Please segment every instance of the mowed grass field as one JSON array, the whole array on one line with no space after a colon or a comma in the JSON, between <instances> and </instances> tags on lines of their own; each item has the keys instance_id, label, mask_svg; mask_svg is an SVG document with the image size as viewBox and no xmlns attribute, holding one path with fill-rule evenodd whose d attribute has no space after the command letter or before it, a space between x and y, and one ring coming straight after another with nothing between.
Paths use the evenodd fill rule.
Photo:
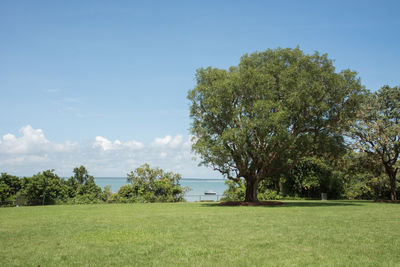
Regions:
<instances>
[{"instance_id":1,"label":"mowed grass field","mask_svg":"<svg viewBox=\"0 0 400 267\"><path fill-rule=\"evenodd\" d=\"M400 266L400 205L396 204L355 201L286 201L284 206L268 207L228 207L210 203L138 204L120 204L0 208L0 266L176 266L329 266Z\"/></svg>"}]
</instances>

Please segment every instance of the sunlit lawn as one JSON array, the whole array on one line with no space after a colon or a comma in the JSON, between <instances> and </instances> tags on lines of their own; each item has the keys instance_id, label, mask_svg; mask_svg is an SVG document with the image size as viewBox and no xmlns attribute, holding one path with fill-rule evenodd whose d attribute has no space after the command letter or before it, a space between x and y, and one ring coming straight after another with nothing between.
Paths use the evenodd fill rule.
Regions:
<instances>
[{"instance_id":1,"label":"sunlit lawn","mask_svg":"<svg viewBox=\"0 0 400 267\"><path fill-rule=\"evenodd\" d=\"M387 266L400 265L400 204L340 201L302 201L300 202L285 202L285 206L273 207L222 207L215 204L199 203L153 204L121 204L0 208L0 266L44 266L64 265L75 266L146 266L222 266L297 265L308 266L312 265Z\"/></svg>"}]
</instances>

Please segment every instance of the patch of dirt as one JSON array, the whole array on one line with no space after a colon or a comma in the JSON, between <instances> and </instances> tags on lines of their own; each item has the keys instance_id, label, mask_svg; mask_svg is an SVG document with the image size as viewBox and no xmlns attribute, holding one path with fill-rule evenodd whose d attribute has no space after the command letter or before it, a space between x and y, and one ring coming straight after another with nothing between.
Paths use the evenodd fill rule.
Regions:
<instances>
[{"instance_id":1,"label":"patch of dirt","mask_svg":"<svg viewBox=\"0 0 400 267\"><path fill-rule=\"evenodd\" d=\"M400 203L400 200L375 200L375 202L384 203Z\"/></svg>"},{"instance_id":2,"label":"patch of dirt","mask_svg":"<svg viewBox=\"0 0 400 267\"><path fill-rule=\"evenodd\" d=\"M275 201L264 201L254 202L236 201L228 201L226 202L220 202L220 204L218 205L225 206L277 206L284 205L284 203L283 202Z\"/></svg>"}]
</instances>

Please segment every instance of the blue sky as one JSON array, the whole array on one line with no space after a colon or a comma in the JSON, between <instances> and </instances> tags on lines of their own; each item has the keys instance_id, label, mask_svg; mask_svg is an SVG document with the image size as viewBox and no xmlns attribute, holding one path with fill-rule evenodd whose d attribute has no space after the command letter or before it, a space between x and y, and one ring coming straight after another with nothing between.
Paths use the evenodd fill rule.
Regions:
<instances>
[{"instance_id":1,"label":"blue sky","mask_svg":"<svg viewBox=\"0 0 400 267\"><path fill-rule=\"evenodd\" d=\"M188 143L190 122L188 114L189 104L186 99L187 91L195 86L194 75L197 68L209 66L224 68L237 64L242 54L278 47L299 47L309 54L316 50L334 59L337 70L349 68L358 72L362 82L368 89L375 90L385 84L400 85L399 65L400 59L400 18L398 14L400 6L396 1L157 1L136 2L132 1L0 1L0 170L20 175L28 175L44 169L53 168L62 175L70 175L73 166L84 163L92 174L103 176L123 176L130 170L145 162L181 173L185 177L221 177L210 169L197 167L197 162L192 159Z\"/></svg>"}]
</instances>

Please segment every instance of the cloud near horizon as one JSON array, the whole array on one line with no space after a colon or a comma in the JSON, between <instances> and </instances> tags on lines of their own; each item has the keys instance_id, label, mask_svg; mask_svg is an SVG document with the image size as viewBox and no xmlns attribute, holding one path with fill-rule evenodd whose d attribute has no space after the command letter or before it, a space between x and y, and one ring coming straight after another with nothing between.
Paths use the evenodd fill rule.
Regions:
<instances>
[{"instance_id":1,"label":"cloud near horizon","mask_svg":"<svg viewBox=\"0 0 400 267\"><path fill-rule=\"evenodd\" d=\"M144 147L144 144L140 142L134 140L123 143L121 141L117 140L113 142L112 142L104 137L100 136L96 136L95 140L92 146L93 148L100 147L103 151L112 150L121 150L125 148L127 148L133 150L138 150Z\"/></svg>"},{"instance_id":2,"label":"cloud near horizon","mask_svg":"<svg viewBox=\"0 0 400 267\"><path fill-rule=\"evenodd\" d=\"M214 178L222 176L208 168L198 166L198 161L191 152L191 136L184 137L179 134L175 136L167 135L163 137L156 137L149 145L136 140L124 141L116 140L112 141L100 135L95 137L93 141L84 144L68 141L59 143L48 140L41 129L34 129L30 124L19 129L20 137L10 133L4 134L0 140L0 172L7 172L11 174L22 176L28 176L47 169L53 169L61 176L70 176L74 167L82 165L86 166L90 173L95 176L106 176L125 177L127 173L145 163L162 168L167 171L179 172L183 177Z\"/></svg>"}]
</instances>

